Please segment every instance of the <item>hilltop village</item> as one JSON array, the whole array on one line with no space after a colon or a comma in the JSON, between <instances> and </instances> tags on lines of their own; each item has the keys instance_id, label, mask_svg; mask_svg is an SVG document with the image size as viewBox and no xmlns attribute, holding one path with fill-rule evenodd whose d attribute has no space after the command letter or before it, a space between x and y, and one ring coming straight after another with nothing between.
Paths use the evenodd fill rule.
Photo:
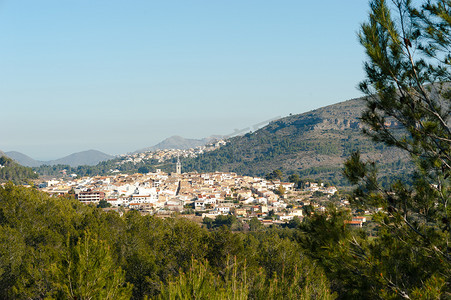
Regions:
<instances>
[{"instance_id":1,"label":"hilltop village","mask_svg":"<svg viewBox=\"0 0 451 300\"><path fill-rule=\"evenodd\" d=\"M218 172L212 173L182 173L180 161L177 161L176 172L169 174L157 169L155 172L144 174L117 174L110 176L83 177L78 179L56 180L50 180L38 185L41 190L53 195L73 194L81 203L97 205L102 202L102 206L122 213L129 209L138 210L143 214L150 214L162 217L172 216L176 214L183 216L197 216L201 220L206 217L213 219L220 215L233 215L244 220L256 218L264 224L282 224L288 222L294 218L302 219L307 211L325 212L327 203L333 199L338 206L348 206L349 202L337 196L337 191L335 187L312 182L306 183L304 189L298 189L294 183L290 183L256 177L240 176L235 173ZM360 227L365 220L354 220L353 225Z\"/></svg>"},{"instance_id":2,"label":"hilltop village","mask_svg":"<svg viewBox=\"0 0 451 300\"><path fill-rule=\"evenodd\" d=\"M119 165L130 163L136 164L148 160L156 160L159 162L164 162L171 159L175 157L192 158L199 156L201 154L216 150L222 146L226 145L227 142L222 139L220 139L212 143L202 146L198 146L193 148L185 149L162 149L142 152L129 154L124 154L120 156L121 160L116 164Z\"/></svg>"}]
</instances>

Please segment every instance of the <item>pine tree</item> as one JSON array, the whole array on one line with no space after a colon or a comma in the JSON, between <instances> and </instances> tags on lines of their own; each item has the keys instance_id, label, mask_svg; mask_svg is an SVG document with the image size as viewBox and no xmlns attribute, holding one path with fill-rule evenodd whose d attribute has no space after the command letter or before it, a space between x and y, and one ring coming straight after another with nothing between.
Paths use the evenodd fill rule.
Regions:
<instances>
[{"instance_id":1,"label":"pine tree","mask_svg":"<svg viewBox=\"0 0 451 300\"><path fill-rule=\"evenodd\" d=\"M85 234L74 247L68 245L65 257L60 265L54 266L56 279L54 280L57 292L57 298L78 299L130 299L132 290L131 284L125 284L125 272L115 265L108 246L105 241L101 241L95 237L88 230Z\"/></svg>"},{"instance_id":2,"label":"pine tree","mask_svg":"<svg viewBox=\"0 0 451 300\"><path fill-rule=\"evenodd\" d=\"M377 166L372 162L363 162L357 152L346 163L345 175L353 183L359 185L353 196L354 203L368 209L377 208L383 209L374 217L380 225L379 237L371 248L366 250L365 259L369 260L367 268L372 270L370 276L385 287L380 293L381 297L428 298L451 297L451 257L450 236L451 209L450 205L451 185L451 91L449 82L451 78L451 1L425 1L423 5L417 7L409 0L375 0L370 3L369 21L362 25L359 37L368 57L365 64L366 78L360 85L361 90L367 94L367 107L362 116L362 120L366 125L365 133L377 141L406 151L414 163L413 183L409 185L401 181L394 182L387 188L383 188L378 181Z\"/></svg>"}]
</instances>

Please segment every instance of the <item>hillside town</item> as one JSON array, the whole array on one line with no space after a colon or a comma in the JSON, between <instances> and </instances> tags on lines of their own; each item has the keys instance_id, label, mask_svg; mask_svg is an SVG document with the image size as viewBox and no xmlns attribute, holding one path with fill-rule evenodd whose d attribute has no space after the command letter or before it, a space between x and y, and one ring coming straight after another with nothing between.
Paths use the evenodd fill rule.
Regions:
<instances>
[{"instance_id":1,"label":"hillside town","mask_svg":"<svg viewBox=\"0 0 451 300\"><path fill-rule=\"evenodd\" d=\"M193 158L198 156L201 154L215 150L226 144L226 140L220 139L212 143L202 146L198 146L193 148L185 149L162 149L151 151L140 152L138 153L124 154L120 156L121 160L116 164L121 165L127 163L131 163L136 164L148 160L156 160L159 162L164 162L171 159L176 158L174 157Z\"/></svg>"},{"instance_id":2,"label":"hillside town","mask_svg":"<svg viewBox=\"0 0 451 300\"><path fill-rule=\"evenodd\" d=\"M313 182L307 182L302 189L298 189L294 183L284 182L256 177L244 176L226 172L202 173L182 173L179 159L176 165L176 172L168 174L159 170L145 174L117 174L110 176L100 176L43 181L39 186L41 190L53 195L71 194L84 204L99 205L102 201L105 208L123 213L128 210L137 210L144 214L150 214L162 217L167 217L172 215L205 217L213 219L220 215L233 215L243 220L249 220L255 217L264 224L282 224L288 222L294 218L302 219L307 211L314 212L324 212L329 201L332 197L338 206L347 207L349 202L338 197L336 187ZM350 222L351 226L361 227L366 220L357 219Z\"/></svg>"}]
</instances>

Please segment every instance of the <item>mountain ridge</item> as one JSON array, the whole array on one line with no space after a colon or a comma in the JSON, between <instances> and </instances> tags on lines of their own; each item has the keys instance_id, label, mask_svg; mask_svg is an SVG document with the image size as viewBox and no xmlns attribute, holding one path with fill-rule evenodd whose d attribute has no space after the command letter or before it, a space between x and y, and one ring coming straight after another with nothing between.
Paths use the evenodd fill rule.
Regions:
<instances>
[{"instance_id":1,"label":"mountain ridge","mask_svg":"<svg viewBox=\"0 0 451 300\"><path fill-rule=\"evenodd\" d=\"M56 165L60 164L64 165L68 165L72 167L77 167L83 165L93 166L99 163L99 162L108 160L114 158L114 156L104 153L99 150L89 150L73 153L64 157L58 159L47 161L39 161L32 158L22 153L15 151L11 151L4 153L9 157L24 166L31 167L38 167L42 165Z\"/></svg>"},{"instance_id":2,"label":"mountain ridge","mask_svg":"<svg viewBox=\"0 0 451 300\"><path fill-rule=\"evenodd\" d=\"M21 165L29 167L37 167L41 165L46 163L46 162L33 159L27 155L17 151L9 151L4 154Z\"/></svg>"}]
</instances>

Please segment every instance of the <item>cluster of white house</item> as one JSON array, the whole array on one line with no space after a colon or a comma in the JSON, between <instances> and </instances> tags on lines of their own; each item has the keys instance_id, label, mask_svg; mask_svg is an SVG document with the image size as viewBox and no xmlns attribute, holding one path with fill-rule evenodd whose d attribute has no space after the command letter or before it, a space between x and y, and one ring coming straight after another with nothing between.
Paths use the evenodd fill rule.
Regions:
<instances>
[{"instance_id":1,"label":"cluster of white house","mask_svg":"<svg viewBox=\"0 0 451 300\"><path fill-rule=\"evenodd\" d=\"M128 209L136 209L144 212L153 213L164 210L181 212L188 209L203 212L203 216L214 217L218 215L231 213L243 217L254 217L262 218L268 215L271 210L279 220L289 220L297 216L302 216L301 204L307 203L305 194L314 190L320 190L331 195L336 192L336 188L323 186L315 184L308 184L309 191L296 192L294 183L267 180L262 178L242 176L232 173L220 172L199 174L195 172L181 174L179 167L176 172L170 175L159 170L153 173L128 175L122 174L107 176L86 177L62 182L57 180L48 181L40 186L45 191L52 194L58 194L73 193L80 202L96 204L103 200L115 207L122 207ZM288 196L289 194L291 203L298 201L301 205L289 205ZM317 205L316 210L326 209L322 206ZM285 194L276 194L278 190L283 190ZM304 193L303 198L297 196Z\"/></svg>"},{"instance_id":2,"label":"cluster of white house","mask_svg":"<svg viewBox=\"0 0 451 300\"><path fill-rule=\"evenodd\" d=\"M206 152L213 151L226 144L225 140L218 140L208 145L195 147L196 148L182 149L164 149L152 151L147 151L138 153L130 154L125 154L121 155L123 159L119 161L118 164L119 165L127 163L132 163L136 164L144 161L153 159L162 162L169 160L176 157L195 157Z\"/></svg>"}]
</instances>

